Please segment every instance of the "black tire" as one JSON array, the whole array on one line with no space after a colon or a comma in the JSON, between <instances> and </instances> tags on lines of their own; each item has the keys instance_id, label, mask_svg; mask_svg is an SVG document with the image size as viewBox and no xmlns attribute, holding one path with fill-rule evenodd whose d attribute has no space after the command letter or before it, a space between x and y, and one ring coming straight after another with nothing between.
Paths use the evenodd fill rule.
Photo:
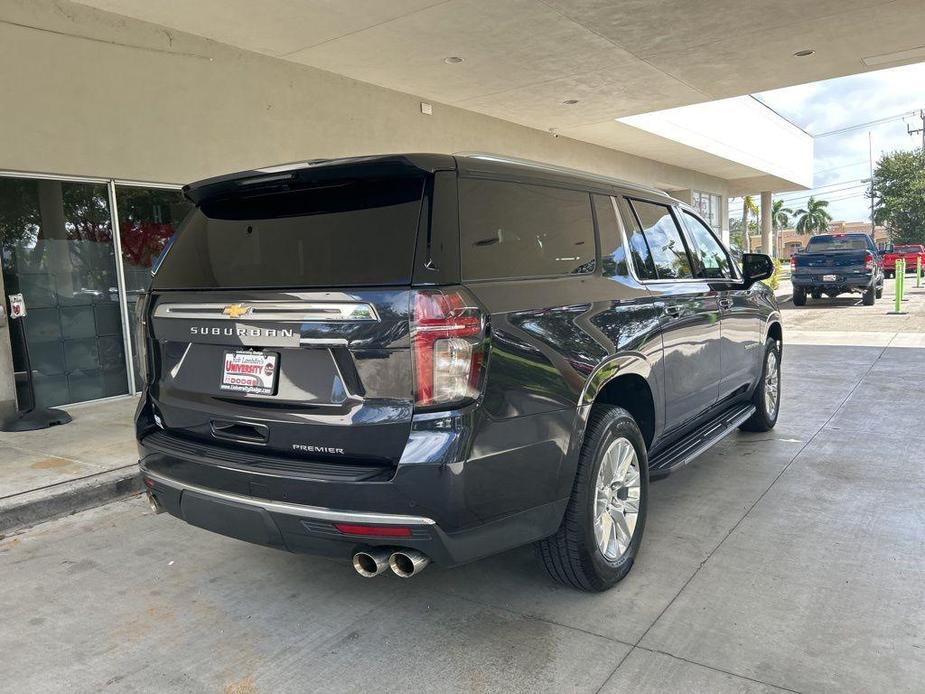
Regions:
<instances>
[{"instance_id":1,"label":"black tire","mask_svg":"<svg viewBox=\"0 0 925 694\"><path fill-rule=\"evenodd\" d=\"M882 283L877 286L877 287L875 295L877 299L878 299L882 298L883 294L883 285Z\"/></svg>"},{"instance_id":2,"label":"black tire","mask_svg":"<svg viewBox=\"0 0 925 694\"><path fill-rule=\"evenodd\" d=\"M822 292L818 290L815 290L811 292L811 296L814 300L818 300L822 298Z\"/></svg>"},{"instance_id":3,"label":"black tire","mask_svg":"<svg viewBox=\"0 0 925 694\"><path fill-rule=\"evenodd\" d=\"M743 431L754 432L767 432L774 428L778 418L780 407L780 347L774 338L767 338L763 357L761 378L753 394L752 403L756 406L756 411L751 417L741 424L739 428ZM769 357L773 353L776 368L777 397L772 411L769 411L768 402L766 391L769 385L768 380Z\"/></svg>"},{"instance_id":4,"label":"black tire","mask_svg":"<svg viewBox=\"0 0 925 694\"><path fill-rule=\"evenodd\" d=\"M872 283L864 292L862 297L863 299L863 305L867 306L871 306L875 304L876 292L875 285Z\"/></svg>"},{"instance_id":5,"label":"black tire","mask_svg":"<svg viewBox=\"0 0 925 694\"><path fill-rule=\"evenodd\" d=\"M894 277L894 273L892 272L885 272L884 274L885 278L891 279Z\"/></svg>"},{"instance_id":6,"label":"black tire","mask_svg":"<svg viewBox=\"0 0 925 694\"><path fill-rule=\"evenodd\" d=\"M641 543L645 524L648 494L648 462L644 439L633 417L623 408L607 405L598 405L593 408L583 442L571 497L558 531L553 535L537 543L537 552L550 576L555 580L570 587L591 592L599 592L611 588L628 574L633 565ZM638 513L629 544L624 553L612 561L604 556L595 538L594 519L598 474L608 447L622 437L631 443L636 455L640 486Z\"/></svg>"},{"instance_id":7,"label":"black tire","mask_svg":"<svg viewBox=\"0 0 925 694\"><path fill-rule=\"evenodd\" d=\"M806 302L806 292L804 288L795 288L792 299L795 306L805 306Z\"/></svg>"}]
</instances>

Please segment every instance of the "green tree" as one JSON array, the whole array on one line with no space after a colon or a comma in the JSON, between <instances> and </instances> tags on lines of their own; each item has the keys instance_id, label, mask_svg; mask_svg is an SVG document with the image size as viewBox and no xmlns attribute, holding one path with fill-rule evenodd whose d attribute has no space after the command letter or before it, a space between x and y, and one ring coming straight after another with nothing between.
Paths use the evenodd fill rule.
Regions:
<instances>
[{"instance_id":1,"label":"green tree","mask_svg":"<svg viewBox=\"0 0 925 694\"><path fill-rule=\"evenodd\" d=\"M772 207L772 226L774 231L778 232L789 227L791 223L791 217L794 213L792 209L784 207L784 199L773 200Z\"/></svg>"},{"instance_id":2,"label":"green tree","mask_svg":"<svg viewBox=\"0 0 925 694\"><path fill-rule=\"evenodd\" d=\"M866 194L869 198L873 195L874 207L874 219L876 223L885 225L892 241L896 243L925 243L925 150L895 152L885 155L878 161L874 174L874 182L871 190Z\"/></svg>"},{"instance_id":3,"label":"green tree","mask_svg":"<svg viewBox=\"0 0 925 694\"><path fill-rule=\"evenodd\" d=\"M822 200L818 200L812 195L807 202L805 208L801 208L796 211L797 221L795 229L798 234L803 235L808 234L812 235L825 232L828 228L828 223L832 221L832 216L827 212L828 201Z\"/></svg>"},{"instance_id":4,"label":"green tree","mask_svg":"<svg viewBox=\"0 0 925 694\"><path fill-rule=\"evenodd\" d=\"M743 196L742 228L750 231L749 218L750 213L756 218L759 216L759 209L752 195L748 195ZM743 233L743 243L742 248L744 252L750 252L750 233Z\"/></svg>"}]
</instances>

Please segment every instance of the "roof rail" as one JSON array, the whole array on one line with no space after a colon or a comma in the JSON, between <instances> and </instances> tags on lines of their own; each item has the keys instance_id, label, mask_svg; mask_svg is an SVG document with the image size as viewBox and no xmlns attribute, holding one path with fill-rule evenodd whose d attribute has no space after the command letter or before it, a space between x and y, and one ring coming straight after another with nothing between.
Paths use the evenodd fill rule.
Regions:
<instances>
[{"instance_id":1,"label":"roof rail","mask_svg":"<svg viewBox=\"0 0 925 694\"><path fill-rule=\"evenodd\" d=\"M617 178L552 164L487 152L471 151L455 152L453 156L512 164L550 172L577 176L602 182L643 190L665 196L670 196L665 191L646 185Z\"/></svg>"}]
</instances>

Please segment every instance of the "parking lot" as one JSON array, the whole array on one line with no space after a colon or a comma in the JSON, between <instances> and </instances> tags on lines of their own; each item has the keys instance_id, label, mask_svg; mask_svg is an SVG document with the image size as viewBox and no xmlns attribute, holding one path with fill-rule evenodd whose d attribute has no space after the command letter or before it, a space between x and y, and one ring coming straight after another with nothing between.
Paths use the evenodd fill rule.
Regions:
<instances>
[{"instance_id":1,"label":"parking lot","mask_svg":"<svg viewBox=\"0 0 925 694\"><path fill-rule=\"evenodd\" d=\"M922 459L925 392L912 378L925 365L925 290L911 290L905 316L891 316L892 282L888 282L883 300L867 308L854 297L785 307L783 406L778 428L768 434L735 434L687 468L653 485L644 548L630 577L606 594L583 594L551 583L528 547L450 571L432 567L410 581L387 575L365 581L344 564L288 554L227 539L150 512L138 497L36 527L0 541L0 598L4 606L0 648L5 654L2 690L11 691L157 691L161 692L394 691L758 692L920 691L925 673L925 511Z\"/></svg>"}]
</instances>

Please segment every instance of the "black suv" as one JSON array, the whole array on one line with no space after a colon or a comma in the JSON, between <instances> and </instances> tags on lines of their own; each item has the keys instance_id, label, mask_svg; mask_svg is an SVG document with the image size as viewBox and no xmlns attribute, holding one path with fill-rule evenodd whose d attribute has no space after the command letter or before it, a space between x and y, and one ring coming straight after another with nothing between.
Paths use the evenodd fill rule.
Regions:
<instances>
[{"instance_id":1,"label":"black suv","mask_svg":"<svg viewBox=\"0 0 925 694\"><path fill-rule=\"evenodd\" d=\"M307 162L216 177L184 188L195 207L154 268L151 292L140 301L140 349L146 385L136 418L142 472L152 507L218 533L279 548L349 558L362 576L390 570L407 578L432 562L451 567L534 541L552 578L584 590L604 590L628 574L643 536L650 478L669 474L737 428L764 432L776 424L780 395L781 321L773 293L759 282L773 271L768 256L745 254L741 271L697 212L658 191L599 176L485 155L408 154Z\"/></svg>"}]
</instances>

